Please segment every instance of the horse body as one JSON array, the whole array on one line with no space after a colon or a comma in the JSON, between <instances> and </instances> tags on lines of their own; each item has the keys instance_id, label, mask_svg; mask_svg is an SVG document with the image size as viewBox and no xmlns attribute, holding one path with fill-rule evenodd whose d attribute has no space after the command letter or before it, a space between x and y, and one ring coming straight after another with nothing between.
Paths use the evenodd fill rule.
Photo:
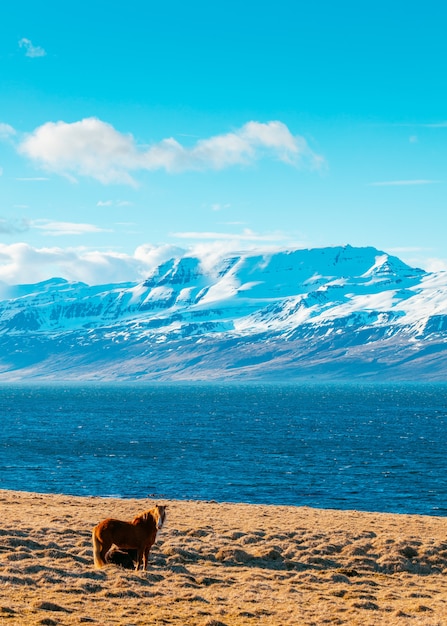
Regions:
<instances>
[{"instance_id":1,"label":"horse body","mask_svg":"<svg viewBox=\"0 0 447 626\"><path fill-rule=\"evenodd\" d=\"M136 570L138 570L143 561L143 569L147 569L147 563L150 549L155 541L158 530L162 527L166 513L166 507L158 504L155 508L143 513L130 522L109 518L101 522L93 528L92 533L94 562L96 567L103 567L107 561L106 556L113 544L122 549L137 549Z\"/></svg>"}]
</instances>

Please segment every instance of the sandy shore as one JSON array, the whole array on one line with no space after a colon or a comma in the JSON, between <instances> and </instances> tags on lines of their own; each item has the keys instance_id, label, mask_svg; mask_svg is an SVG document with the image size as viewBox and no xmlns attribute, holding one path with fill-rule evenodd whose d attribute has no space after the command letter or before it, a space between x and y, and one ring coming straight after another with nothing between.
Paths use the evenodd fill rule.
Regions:
<instances>
[{"instance_id":1,"label":"sandy shore","mask_svg":"<svg viewBox=\"0 0 447 626\"><path fill-rule=\"evenodd\" d=\"M108 516L129 519L155 505L152 500L127 500L47 495L0 490L0 623L11 625L68 625L85 623L128 626L149 625L245 626L263 624L271 626L341 624L359 625L404 624L434 626L447 625L447 518L320 510L304 508L168 501L168 518L152 550L148 572L128 571L113 565L97 571L92 565L91 528Z\"/></svg>"}]
</instances>

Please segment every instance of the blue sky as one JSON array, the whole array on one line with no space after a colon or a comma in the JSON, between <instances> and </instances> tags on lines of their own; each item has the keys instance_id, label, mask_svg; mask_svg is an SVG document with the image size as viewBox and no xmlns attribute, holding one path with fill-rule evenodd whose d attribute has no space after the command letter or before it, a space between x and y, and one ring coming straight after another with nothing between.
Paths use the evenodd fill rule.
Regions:
<instances>
[{"instance_id":1,"label":"blue sky","mask_svg":"<svg viewBox=\"0 0 447 626\"><path fill-rule=\"evenodd\" d=\"M144 1L62 3L50 0L40 3L19 0L4 10L0 28L0 280L11 283L32 282L58 275L93 283L140 279L158 262L180 251L213 254L229 249L316 247L331 245L372 245L427 269L447 269L445 189L447 122L446 24L447 6L439 2L309 2L278 0L274 2Z\"/></svg>"}]
</instances>

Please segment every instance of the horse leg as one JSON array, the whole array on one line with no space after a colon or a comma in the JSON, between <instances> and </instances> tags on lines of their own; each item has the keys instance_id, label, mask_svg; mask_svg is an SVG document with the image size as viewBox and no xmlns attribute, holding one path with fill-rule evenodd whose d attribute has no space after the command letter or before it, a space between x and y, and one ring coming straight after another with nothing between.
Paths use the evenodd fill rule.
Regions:
<instances>
[{"instance_id":1,"label":"horse leg","mask_svg":"<svg viewBox=\"0 0 447 626\"><path fill-rule=\"evenodd\" d=\"M107 554L111 548L112 547L112 543L108 541L104 541L106 542L103 542L100 553L100 556L103 562L105 563L107 562L106 559Z\"/></svg>"},{"instance_id":2,"label":"horse leg","mask_svg":"<svg viewBox=\"0 0 447 626\"><path fill-rule=\"evenodd\" d=\"M137 552L136 565L135 570L137 571L139 570L142 563L143 557L143 552L144 552L143 548L138 548Z\"/></svg>"},{"instance_id":3,"label":"horse leg","mask_svg":"<svg viewBox=\"0 0 447 626\"><path fill-rule=\"evenodd\" d=\"M113 544L108 542L106 543L104 543L101 552L101 556L106 563L107 561L107 556L111 549Z\"/></svg>"},{"instance_id":4,"label":"horse leg","mask_svg":"<svg viewBox=\"0 0 447 626\"><path fill-rule=\"evenodd\" d=\"M147 570L148 558L149 558L150 546L146 546L144 550L143 569L146 570Z\"/></svg>"}]
</instances>

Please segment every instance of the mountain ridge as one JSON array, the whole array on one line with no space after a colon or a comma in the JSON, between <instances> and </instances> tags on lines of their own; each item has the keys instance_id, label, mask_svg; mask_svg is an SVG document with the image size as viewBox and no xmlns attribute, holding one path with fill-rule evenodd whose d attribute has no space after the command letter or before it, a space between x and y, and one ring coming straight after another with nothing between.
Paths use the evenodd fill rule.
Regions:
<instances>
[{"instance_id":1,"label":"mountain ridge","mask_svg":"<svg viewBox=\"0 0 447 626\"><path fill-rule=\"evenodd\" d=\"M346 380L358 379L369 380L445 380L447 361L447 272L430 273L406 264L398 258L372 247L343 246L263 253L258 251L226 255L211 261L192 256L175 257L156 267L142 281L93 286L57 277L34 285L2 286L0 301L0 380L291 380L307 378Z\"/></svg>"}]
</instances>

